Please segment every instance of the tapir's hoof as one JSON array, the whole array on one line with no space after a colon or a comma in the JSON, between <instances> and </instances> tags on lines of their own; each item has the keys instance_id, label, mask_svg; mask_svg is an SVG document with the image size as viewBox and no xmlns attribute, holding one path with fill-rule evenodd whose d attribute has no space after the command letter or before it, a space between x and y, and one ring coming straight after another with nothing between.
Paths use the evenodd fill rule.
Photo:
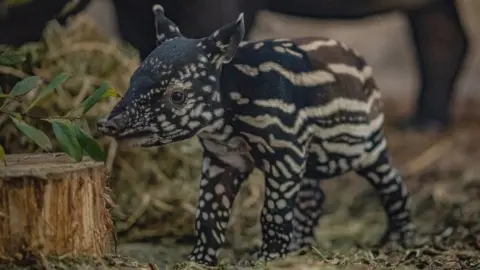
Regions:
<instances>
[{"instance_id":1,"label":"tapir's hoof","mask_svg":"<svg viewBox=\"0 0 480 270\"><path fill-rule=\"evenodd\" d=\"M440 133L445 131L448 127L447 121L441 121L436 119L428 118L411 117L402 119L396 123L395 127L402 131L412 131L424 133Z\"/></svg>"},{"instance_id":2,"label":"tapir's hoof","mask_svg":"<svg viewBox=\"0 0 480 270\"><path fill-rule=\"evenodd\" d=\"M386 231L380 240L375 246L375 248L397 248L399 247L404 249L408 249L414 247L416 243L415 242L416 228L411 222L407 225L403 227L405 228L396 230L388 229Z\"/></svg>"}]
</instances>

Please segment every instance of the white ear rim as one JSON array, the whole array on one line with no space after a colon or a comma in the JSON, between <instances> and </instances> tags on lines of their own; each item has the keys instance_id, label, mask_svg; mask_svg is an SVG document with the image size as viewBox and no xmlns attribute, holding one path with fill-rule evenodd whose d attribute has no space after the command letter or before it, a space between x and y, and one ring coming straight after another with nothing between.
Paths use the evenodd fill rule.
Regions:
<instances>
[{"instance_id":1,"label":"white ear rim","mask_svg":"<svg viewBox=\"0 0 480 270\"><path fill-rule=\"evenodd\" d=\"M244 20L244 13L242 13L244 12L240 13L236 21L236 23L238 23Z\"/></svg>"},{"instance_id":2,"label":"white ear rim","mask_svg":"<svg viewBox=\"0 0 480 270\"><path fill-rule=\"evenodd\" d=\"M154 14L162 13L163 15L164 11L164 9L160 4L156 4L152 6L152 10Z\"/></svg>"}]
</instances>

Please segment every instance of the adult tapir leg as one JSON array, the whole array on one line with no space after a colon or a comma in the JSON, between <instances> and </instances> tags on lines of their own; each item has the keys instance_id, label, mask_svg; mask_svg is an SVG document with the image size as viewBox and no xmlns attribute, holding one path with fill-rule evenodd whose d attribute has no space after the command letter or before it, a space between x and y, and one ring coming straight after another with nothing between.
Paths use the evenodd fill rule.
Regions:
<instances>
[{"instance_id":1,"label":"adult tapir leg","mask_svg":"<svg viewBox=\"0 0 480 270\"><path fill-rule=\"evenodd\" d=\"M160 4L165 7L166 12L170 10L169 6L171 1L151 0L112 0L115 8L117 25L120 36L123 40L127 42L139 51L141 59L144 59L156 46L156 42L154 22L154 17L152 11L152 6L155 4Z\"/></svg>"},{"instance_id":2,"label":"adult tapir leg","mask_svg":"<svg viewBox=\"0 0 480 270\"><path fill-rule=\"evenodd\" d=\"M450 0L442 0L428 5L418 10L408 12L408 16L411 26L411 28L417 54L417 60L421 76L421 87L418 95L416 111L413 117L402 123L401 127L406 128L413 128L419 130L427 130L443 128L449 123L452 103L456 80L461 70L468 48L468 42L465 30L463 26L457 10L456 1Z\"/></svg>"},{"instance_id":3,"label":"adult tapir leg","mask_svg":"<svg viewBox=\"0 0 480 270\"><path fill-rule=\"evenodd\" d=\"M49 21L56 19L63 25L68 17L75 15L82 11L90 4L90 0L82 0L76 1L73 7L67 13L60 16L62 9L68 4L69 0L52 0L48 1L34 0L17 5L9 6L6 14L0 14L0 44L15 46L20 46L28 42L35 42L41 39L44 30ZM4 1L0 1L0 6L7 3Z\"/></svg>"},{"instance_id":4,"label":"adult tapir leg","mask_svg":"<svg viewBox=\"0 0 480 270\"><path fill-rule=\"evenodd\" d=\"M176 0L174 8L176 12L175 20L173 20L181 30L183 35L188 37L199 38L204 37L209 35L219 28L226 24L236 20L240 13L244 13L245 32L247 37L252 27L256 12L260 9L261 4L263 0L183 0Z\"/></svg>"}]
</instances>

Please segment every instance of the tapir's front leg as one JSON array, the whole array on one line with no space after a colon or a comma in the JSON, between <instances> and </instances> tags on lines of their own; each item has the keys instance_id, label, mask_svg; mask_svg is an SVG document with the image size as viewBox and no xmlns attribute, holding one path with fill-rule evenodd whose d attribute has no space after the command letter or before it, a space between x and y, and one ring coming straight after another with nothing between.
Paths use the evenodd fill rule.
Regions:
<instances>
[{"instance_id":1,"label":"tapir's front leg","mask_svg":"<svg viewBox=\"0 0 480 270\"><path fill-rule=\"evenodd\" d=\"M284 257L289 251L288 247L292 244L294 228L293 227L293 213L295 205L295 201L305 169L306 161L305 154L298 155L288 148L276 149L275 153L269 156L265 156L263 162L265 167L263 169L265 173L265 199L260 219L263 239L263 244L259 251L256 255L258 259L268 261ZM297 149L302 149L301 145L291 145Z\"/></svg>"},{"instance_id":2,"label":"tapir's front leg","mask_svg":"<svg viewBox=\"0 0 480 270\"><path fill-rule=\"evenodd\" d=\"M231 160L238 160L240 164L245 160L240 156L229 157L218 156L207 151L205 151L203 162L202 177L200 184L200 193L196 215L196 219L195 228L197 241L195 247L188 257L189 260L204 265L213 266L217 264L218 257L218 253L225 241L225 233L234 200L244 180L250 175L252 168L243 166L233 167L225 162L227 158Z\"/></svg>"}]
</instances>

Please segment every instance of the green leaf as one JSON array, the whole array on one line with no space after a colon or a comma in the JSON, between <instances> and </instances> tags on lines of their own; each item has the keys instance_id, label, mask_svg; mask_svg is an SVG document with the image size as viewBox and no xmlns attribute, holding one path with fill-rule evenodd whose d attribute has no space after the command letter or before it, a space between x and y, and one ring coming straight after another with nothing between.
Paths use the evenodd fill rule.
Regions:
<instances>
[{"instance_id":1,"label":"green leaf","mask_svg":"<svg viewBox=\"0 0 480 270\"><path fill-rule=\"evenodd\" d=\"M75 125L71 122L67 120L61 119L50 119L48 120L52 125L53 131L59 143L62 150L71 157L75 159L77 162L82 160L83 152L79 142L76 136L76 129Z\"/></svg>"},{"instance_id":2,"label":"green leaf","mask_svg":"<svg viewBox=\"0 0 480 270\"><path fill-rule=\"evenodd\" d=\"M32 108L40 101L52 93L57 87L63 83L68 79L70 75L67 73L59 73L51 82L39 95L32 103L27 109L26 112L27 112Z\"/></svg>"},{"instance_id":3,"label":"green leaf","mask_svg":"<svg viewBox=\"0 0 480 270\"><path fill-rule=\"evenodd\" d=\"M6 160L6 156L5 151L2 145L0 143L0 161L1 159L6 167L7 165Z\"/></svg>"},{"instance_id":4,"label":"green leaf","mask_svg":"<svg viewBox=\"0 0 480 270\"><path fill-rule=\"evenodd\" d=\"M63 83L69 78L70 74L63 72L58 74L57 74L53 80L50 83L47 87L47 88L54 89L58 87L59 85Z\"/></svg>"},{"instance_id":5,"label":"green leaf","mask_svg":"<svg viewBox=\"0 0 480 270\"><path fill-rule=\"evenodd\" d=\"M18 96L23 95L38 87L41 83L42 81L40 77L38 76L30 76L25 78L16 84L13 88L10 94L10 95L14 96Z\"/></svg>"},{"instance_id":6,"label":"green leaf","mask_svg":"<svg viewBox=\"0 0 480 270\"><path fill-rule=\"evenodd\" d=\"M46 151L50 151L52 149L52 145L50 140L46 134L42 131L36 128L31 126L22 120L18 118L10 116L10 117L18 129L26 136L33 141L40 147L44 150Z\"/></svg>"},{"instance_id":7,"label":"green leaf","mask_svg":"<svg viewBox=\"0 0 480 270\"><path fill-rule=\"evenodd\" d=\"M105 161L106 157L100 145L88 134L80 128L81 127L76 126L77 138L81 146L85 153L89 155L93 160L98 161Z\"/></svg>"},{"instance_id":8,"label":"green leaf","mask_svg":"<svg viewBox=\"0 0 480 270\"><path fill-rule=\"evenodd\" d=\"M8 50L3 52L0 54L0 64L2 65L11 66L22 63L23 62L26 60L26 56L23 54L16 52L15 52L12 50Z\"/></svg>"},{"instance_id":9,"label":"green leaf","mask_svg":"<svg viewBox=\"0 0 480 270\"><path fill-rule=\"evenodd\" d=\"M11 96L7 94L1 94L0 92L0 98L7 98Z\"/></svg>"},{"instance_id":10,"label":"green leaf","mask_svg":"<svg viewBox=\"0 0 480 270\"><path fill-rule=\"evenodd\" d=\"M108 84L104 83L90 96L85 100L82 102L83 112L82 114L84 114L90 110L102 97L109 87Z\"/></svg>"},{"instance_id":11,"label":"green leaf","mask_svg":"<svg viewBox=\"0 0 480 270\"><path fill-rule=\"evenodd\" d=\"M10 112L10 114L9 112L10 116L15 118L19 120L22 120L21 114L14 112Z\"/></svg>"},{"instance_id":12,"label":"green leaf","mask_svg":"<svg viewBox=\"0 0 480 270\"><path fill-rule=\"evenodd\" d=\"M104 93L101 98L101 99L105 99L109 97L119 97L123 96L114 89L115 88L109 87Z\"/></svg>"}]
</instances>

